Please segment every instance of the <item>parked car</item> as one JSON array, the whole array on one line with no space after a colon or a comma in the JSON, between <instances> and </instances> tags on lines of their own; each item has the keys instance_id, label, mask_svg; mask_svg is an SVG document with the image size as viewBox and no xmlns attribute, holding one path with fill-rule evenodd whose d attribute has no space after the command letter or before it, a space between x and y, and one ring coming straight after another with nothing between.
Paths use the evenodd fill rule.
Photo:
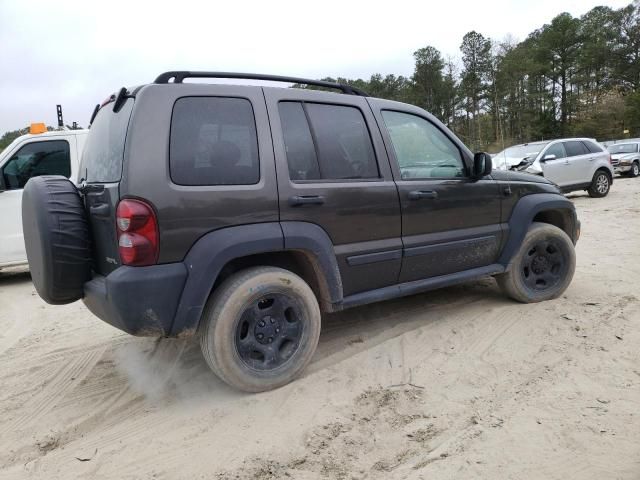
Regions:
<instances>
[{"instance_id":1,"label":"parked car","mask_svg":"<svg viewBox=\"0 0 640 480\"><path fill-rule=\"evenodd\" d=\"M549 141L534 142L510 147L499 153L493 159L494 165L499 169L517 170L544 176L560 187L564 193L579 190L586 190L591 197L603 197L607 195L613 182L614 173L609 152L592 139L582 138L569 138Z\"/></svg>"},{"instance_id":2,"label":"parked car","mask_svg":"<svg viewBox=\"0 0 640 480\"><path fill-rule=\"evenodd\" d=\"M31 178L25 190L23 208L27 251L36 290L47 303L62 304L82 299L95 315L130 334L163 337L198 337L206 362L221 379L243 391L257 392L282 386L300 374L314 354L320 333L321 311L331 312L493 275L507 295L521 302L537 302L561 296L571 281L575 266L574 245L581 229L573 204L546 178L513 172L494 171L487 153L473 153L436 118L416 106L371 97L348 85L304 79L248 74L192 72L167 72L150 84L113 94L95 116L81 161L82 184L77 188L63 176ZM305 89L192 83L182 82L190 77L255 79L305 84L335 89L343 94Z\"/></svg>"},{"instance_id":3,"label":"parked car","mask_svg":"<svg viewBox=\"0 0 640 480\"><path fill-rule=\"evenodd\" d=\"M47 131L43 124L33 124L30 129L30 133L17 138L0 153L0 217L2 221L0 225L0 268L27 264L27 258L24 245L21 212L21 207L23 188L30 178L42 175L61 175L72 180L77 177L80 156L88 130Z\"/></svg>"},{"instance_id":4,"label":"parked car","mask_svg":"<svg viewBox=\"0 0 640 480\"><path fill-rule=\"evenodd\" d=\"M624 174L634 177L640 176L640 142L629 142L627 143L618 143L608 146L607 148L611 155L612 163L615 173Z\"/></svg>"}]
</instances>

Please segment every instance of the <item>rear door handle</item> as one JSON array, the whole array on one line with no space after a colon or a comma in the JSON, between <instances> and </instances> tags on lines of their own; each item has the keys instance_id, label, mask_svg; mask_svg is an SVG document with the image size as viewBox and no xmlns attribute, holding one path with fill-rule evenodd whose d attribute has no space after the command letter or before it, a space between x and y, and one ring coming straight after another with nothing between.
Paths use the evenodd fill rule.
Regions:
<instances>
[{"instance_id":1,"label":"rear door handle","mask_svg":"<svg viewBox=\"0 0 640 480\"><path fill-rule=\"evenodd\" d=\"M437 199L439 194L435 191L412 191L410 192L409 192L408 196L410 200L431 199Z\"/></svg>"},{"instance_id":2,"label":"rear door handle","mask_svg":"<svg viewBox=\"0 0 640 480\"><path fill-rule=\"evenodd\" d=\"M324 197L317 195L303 195L299 196L290 196L289 201L290 206L313 205L320 205L324 204Z\"/></svg>"}]
</instances>

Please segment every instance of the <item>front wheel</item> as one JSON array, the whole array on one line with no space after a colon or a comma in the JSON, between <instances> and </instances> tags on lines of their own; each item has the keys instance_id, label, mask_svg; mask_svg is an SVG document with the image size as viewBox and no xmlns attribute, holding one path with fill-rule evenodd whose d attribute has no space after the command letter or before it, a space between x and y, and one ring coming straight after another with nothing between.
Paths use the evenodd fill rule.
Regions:
<instances>
[{"instance_id":1,"label":"front wheel","mask_svg":"<svg viewBox=\"0 0 640 480\"><path fill-rule=\"evenodd\" d=\"M217 288L208 301L201 322L199 334L201 347L205 360L216 375L235 388L248 392L259 392L273 389L288 383L301 373L311 359L315 351L320 333L321 317L317 299L306 282L290 271L273 267L254 267L233 274Z\"/></svg>"},{"instance_id":2,"label":"front wheel","mask_svg":"<svg viewBox=\"0 0 640 480\"><path fill-rule=\"evenodd\" d=\"M629 176L634 177L636 177L640 175L640 165L638 161L634 161L636 162L633 162L631 169L629 172Z\"/></svg>"},{"instance_id":3,"label":"front wheel","mask_svg":"<svg viewBox=\"0 0 640 480\"><path fill-rule=\"evenodd\" d=\"M598 170L595 174L589 187L587 191L590 197L598 198L605 197L609 192L611 184L611 179L609 175L603 170Z\"/></svg>"},{"instance_id":4,"label":"front wheel","mask_svg":"<svg viewBox=\"0 0 640 480\"><path fill-rule=\"evenodd\" d=\"M571 240L564 231L553 225L536 222L532 224L519 250L514 256L506 273L496 276L496 280L505 294L518 301L525 303L540 302L558 297L565 291L571 282L575 269L576 260L574 246Z\"/></svg>"}]
</instances>

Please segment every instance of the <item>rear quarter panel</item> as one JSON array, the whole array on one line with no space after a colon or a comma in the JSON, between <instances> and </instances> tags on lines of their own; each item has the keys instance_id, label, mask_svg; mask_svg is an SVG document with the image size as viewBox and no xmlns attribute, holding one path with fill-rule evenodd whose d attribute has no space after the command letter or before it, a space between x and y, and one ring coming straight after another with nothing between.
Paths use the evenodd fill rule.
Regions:
<instances>
[{"instance_id":1,"label":"rear quarter panel","mask_svg":"<svg viewBox=\"0 0 640 480\"><path fill-rule=\"evenodd\" d=\"M211 231L234 225L278 221L277 191L270 128L263 94L261 88L242 86L190 84L147 85L138 92L127 136L122 179L120 186L120 197L139 197L147 200L153 205L157 213L160 233L160 250L159 263L181 261L198 238ZM255 116L261 177L257 185L198 186L177 185L171 179L169 167L169 152L172 109L177 98L193 96L216 96L245 98L251 102Z\"/></svg>"}]
</instances>

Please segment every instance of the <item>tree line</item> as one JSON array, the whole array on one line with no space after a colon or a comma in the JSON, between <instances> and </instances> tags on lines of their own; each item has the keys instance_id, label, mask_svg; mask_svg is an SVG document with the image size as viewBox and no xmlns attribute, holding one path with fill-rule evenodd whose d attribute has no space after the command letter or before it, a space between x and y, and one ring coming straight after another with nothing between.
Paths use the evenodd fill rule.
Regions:
<instances>
[{"instance_id":1,"label":"tree line","mask_svg":"<svg viewBox=\"0 0 640 480\"><path fill-rule=\"evenodd\" d=\"M468 32L462 39L459 58L444 57L434 46L426 46L413 52L415 65L412 76L374 74L369 79L323 78L359 87L373 96L415 104L427 110L446 124L472 149L495 152L516 143L570 136L583 136L595 138L601 141L629 137L640 137L640 0L620 9L598 6L578 18L563 12L519 42L509 38L497 41L475 31ZM24 131L18 130L5 133L0 140L0 150Z\"/></svg>"},{"instance_id":2,"label":"tree line","mask_svg":"<svg viewBox=\"0 0 640 480\"><path fill-rule=\"evenodd\" d=\"M468 32L462 39L459 59L446 58L432 45L414 51L415 68L412 76L374 74L368 79L324 78L359 87L373 96L415 104L425 109L440 119L473 149L497 151L516 143L572 136L592 137L600 141L630 137L640 137L640 0L620 9L598 6L578 18L566 13L560 14L518 43L511 38L497 41L475 31Z\"/></svg>"}]
</instances>

